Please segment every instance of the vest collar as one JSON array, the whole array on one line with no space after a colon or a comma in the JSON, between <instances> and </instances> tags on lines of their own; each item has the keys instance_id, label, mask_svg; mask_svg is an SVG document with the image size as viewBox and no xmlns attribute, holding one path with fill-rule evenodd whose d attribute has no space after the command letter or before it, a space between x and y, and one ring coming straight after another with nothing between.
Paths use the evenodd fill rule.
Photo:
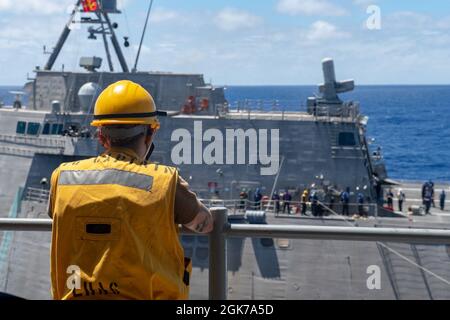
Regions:
<instances>
[{"instance_id":1,"label":"vest collar","mask_svg":"<svg viewBox=\"0 0 450 320\"><path fill-rule=\"evenodd\" d=\"M108 155L117 159L119 158L119 155L124 156L128 159L126 160L132 160L137 162L138 163L143 163L143 162L134 150L128 148L120 147L114 147L109 150L104 152L104 154Z\"/></svg>"}]
</instances>

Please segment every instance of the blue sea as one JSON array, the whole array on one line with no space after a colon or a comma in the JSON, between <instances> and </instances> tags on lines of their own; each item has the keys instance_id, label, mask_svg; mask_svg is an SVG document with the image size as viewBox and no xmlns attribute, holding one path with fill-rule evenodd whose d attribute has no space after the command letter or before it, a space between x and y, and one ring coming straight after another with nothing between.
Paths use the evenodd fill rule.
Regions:
<instances>
[{"instance_id":1,"label":"blue sea","mask_svg":"<svg viewBox=\"0 0 450 320\"><path fill-rule=\"evenodd\" d=\"M369 117L368 128L368 137L376 139L372 146L381 146L386 162L388 173L391 178L423 181L430 179L437 181L450 181L450 86L416 86L389 85L385 86L359 86L352 92L340 95L342 100L359 100L362 113ZM231 104L247 99L267 101L265 108L271 108L269 101L278 100L278 104L292 110L305 109L306 98L317 92L317 86L227 86L226 91L226 97ZM0 87L0 100L8 104L12 104L12 97L7 91L22 89L15 87Z\"/></svg>"}]
</instances>

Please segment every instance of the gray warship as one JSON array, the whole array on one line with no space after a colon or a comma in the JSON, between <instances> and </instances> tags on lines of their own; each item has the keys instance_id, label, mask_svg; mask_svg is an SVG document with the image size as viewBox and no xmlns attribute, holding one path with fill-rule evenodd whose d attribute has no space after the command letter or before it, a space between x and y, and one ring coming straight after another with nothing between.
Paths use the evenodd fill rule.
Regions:
<instances>
[{"instance_id":1,"label":"gray warship","mask_svg":"<svg viewBox=\"0 0 450 320\"><path fill-rule=\"evenodd\" d=\"M202 74L137 71L137 62L130 71L115 32L117 25L111 19L111 15L120 14L115 1L102 0L93 12L82 12L80 21L73 21L84 1L78 1L45 66L34 70L36 77L24 86L30 93L27 107L17 98L12 107L0 107L0 212L3 218L47 218L50 173L60 164L95 156L103 152L90 125L96 96L107 86L116 81L126 79L139 83L151 93L161 114L161 129L157 135L151 161L175 166L208 206L219 205L229 207L231 223L259 223L332 226L393 226L405 228L449 229L450 216L444 214L428 216L416 215L412 217L385 209L382 205L383 190L398 183L389 179L380 149L371 145L366 135L368 118L361 113L359 103L354 101L344 102L337 95L354 89L354 80L336 81L333 59L326 58L322 62L324 80L315 96L307 99L306 108L299 107L297 111L287 111L278 106L272 110L256 110L243 101L233 106L225 99L224 88L205 82ZM228 297L234 299L450 299L450 247L445 245L430 245L310 240L230 238L228 242ZM50 299L49 260L50 233L42 232L9 232L0 232L0 291L31 299ZM99 34L104 42L109 71L100 70L103 59L94 56L80 58L81 72L53 69L74 22L92 25L87 29L91 40ZM301 191L313 188L318 192L325 216L319 217L274 213L273 201L266 201L257 207L249 200L238 199L244 187L250 197L257 188L270 197L279 189L293 194L292 207L299 206ZM208 282L208 240L203 237L181 236L185 254L193 258L194 266L191 283L191 299L207 299ZM370 219L342 218L338 202L331 208L329 197L336 197L347 187L350 191L350 203L356 203L356 193L362 193L366 200L364 207ZM201 149L214 139L207 135L208 130L216 138L222 136L221 144L227 148L226 153L209 162L196 154L195 145ZM367 290L367 267L377 264L384 271L380 290ZM195 151L179 154L175 163L173 153L183 133ZM276 139L264 146L258 139L263 131L277 134ZM402 188L410 190L410 201L419 195L420 186L404 182ZM268 149L273 150L276 144L279 156L268 163ZM115 72L111 52L116 54L121 71ZM234 140L243 139L245 147L235 149ZM418 203L409 203L419 212ZM358 209L355 205L349 207L353 213ZM268 169L271 174L261 174Z\"/></svg>"}]
</instances>

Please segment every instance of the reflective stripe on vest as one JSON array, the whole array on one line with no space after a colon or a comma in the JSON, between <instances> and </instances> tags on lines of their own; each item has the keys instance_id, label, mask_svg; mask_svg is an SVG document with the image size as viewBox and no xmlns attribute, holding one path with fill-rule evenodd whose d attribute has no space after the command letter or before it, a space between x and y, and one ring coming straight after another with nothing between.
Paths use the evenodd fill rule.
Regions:
<instances>
[{"instance_id":1,"label":"reflective stripe on vest","mask_svg":"<svg viewBox=\"0 0 450 320\"><path fill-rule=\"evenodd\" d=\"M114 169L107 169L103 170L75 170L73 171L69 170L61 172L58 185L94 185L113 184L150 191L153 184L153 177L148 175L141 174L133 172Z\"/></svg>"}]
</instances>

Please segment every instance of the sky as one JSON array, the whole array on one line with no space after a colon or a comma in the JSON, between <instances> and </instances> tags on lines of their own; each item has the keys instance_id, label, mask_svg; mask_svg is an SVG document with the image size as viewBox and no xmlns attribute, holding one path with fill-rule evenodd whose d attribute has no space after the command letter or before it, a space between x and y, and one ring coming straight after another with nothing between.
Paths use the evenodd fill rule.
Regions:
<instances>
[{"instance_id":1,"label":"sky","mask_svg":"<svg viewBox=\"0 0 450 320\"><path fill-rule=\"evenodd\" d=\"M160 71L204 74L206 80L218 85L310 85L322 82L321 59L331 56L335 61L337 80L353 78L357 84L448 84L450 79L450 0L213 0L155 0L138 68L143 71ZM22 85L33 73L35 66L43 66L49 55L43 53L43 45L51 51L68 19L73 0L0 0L0 85ZM122 14L111 15L111 19L119 24L117 34L121 44L125 36L129 37L132 46L123 49L129 65L133 65L149 2L145 0L118 0ZM54 69L79 70L79 57L96 55L104 59L102 68L107 68L102 40L88 40L85 26L72 26L72 32L55 65Z\"/></svg>"}]
</instances>

